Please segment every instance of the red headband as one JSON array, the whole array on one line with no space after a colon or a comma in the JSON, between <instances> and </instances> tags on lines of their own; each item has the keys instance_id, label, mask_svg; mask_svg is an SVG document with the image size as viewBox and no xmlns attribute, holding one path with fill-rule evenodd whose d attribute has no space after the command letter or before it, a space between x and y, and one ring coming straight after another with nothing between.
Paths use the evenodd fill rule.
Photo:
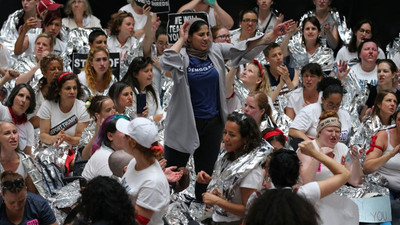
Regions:
<instances>
[{"instance_id":1,"label":"red headband","mask_svg":"<svg viewBox=\"0 0 400 225\"><path fill-rule=\"evenodd\" d=\"M61 81L61 80L64 76L72 74L71 72L67 72L62 74L58 77L57 83L58 82L59 85Z\"/></svg>"},{"instance_id":2,"label":"red headband","mask_svg":"<svg viewBox=\"0 0 400 225\"><path fill-rule=\"evenodd\" d=\"M287 141L287 137L284 135L283 131L279 130L281 129L276 128L276 129L265 134L263 138L266 140L271 137L279 135L283 135L285 139L285 141Z\"/></svg>"},{"instance_id":3,"label":"red headband","mask_svg":"<svg viewBox=\"0 0 400 225\"><path fill-rule=\"evenodd\" d=\"M262 79L263 77L263 70L262 66L259 62L258 60L254 59L253 58L253 63L257 65L260 71L261 77Z\"/></svg>"}]
</instances>

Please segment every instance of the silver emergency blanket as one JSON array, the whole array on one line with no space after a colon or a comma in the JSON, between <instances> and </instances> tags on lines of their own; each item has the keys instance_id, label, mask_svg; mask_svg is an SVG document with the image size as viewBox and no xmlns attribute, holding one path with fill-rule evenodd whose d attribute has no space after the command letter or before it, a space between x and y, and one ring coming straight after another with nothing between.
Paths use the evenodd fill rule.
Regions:
<instances>
[{"instance_id":1,"label":"silver emergency blanket","mask_svg":"<svg viewBox=\"0 0 400 225\"><path fill-rule=\"evenodd\" d=\"M135 41L128 52L124 61L121 58L120 71L119 80L120 80L125 76L130 64L134 58L141 56L143 56L143 38L142 38L139 40L135 38L134 39Z\"/></svg>"},{"instance_id":2,"label":"silver emergency blanket","mask_svg":"<svg viewBox=\"0 0 400 225\"><path fill-rule=\"evenodd\" d=\"M3 44L8 50L13 57L14 55L14 46L17 39L19 35L18 30L16 26L19 22L20 19L22 19L23 13L23 9L20 9L9 15L8 19L5 21L1 29L0 34L0 40ZM40 34L42 32L42 28L32 28L34 29L29 29L28 33L36 34Z\"/></svg>"},{"instance_id":3,"label":"silver emergency blanket","mask_svg":"<svg viewBox=\"0 0 400 225\"><path fill-rule=\"evenodd\" d=\"M400 32L398 36L399 37L397 37L390 43L386 46L386 55L388 59L393 59L394 55L399 52L400 46Z\"/></svg>"},{"instance_id":4,"label":"silver emergency blanket","mask_svg":"<svg viewBox=\"0 0 400 225\"><path fill-rule=\"evenodd\" d=\"M223 151L219 154L218 159L215 165L213 174L212 176L213 178L210 182L207 188L207 192L211 192L215 189L221 190L223 196L219 196L222 198L229 201L234 197L235 193L235 188L250 171L264 162L269 154L273 151L273 147L269 143L264 140L262 140L261 144L255 149L247 154L241 156L237 159L232 162L228 160L228 155L226 151ZM217 206L214 206L214 210L221 215L226 215L226 211L221 208Z\"/></svg>"},{"instance_id":5,"label":"silver emergency blanket","mask_svg":"<svg viewBox=\"0 0 400 225\"><path fill-rule=\"evenodd\" d=\"M70 149L75 151L76 153L77 147L78 146L72 146L65 142L61 143L57 148L54 144L52 145L48 145L41 143L38 146L33 152L34 158L41 161L41 162L45 162L54 163L61 168L63 168Z\"/></svg>"},{"instance_id":6,"label":"silver emergency blanket","mask_svg":"<svg viewBox=\"0 0 400 225\"><path fill-rule=\"evenodd\" d=\"M361 160L361 166L362 164L363 166L366 155L365 154L368 150L370 146L371 140L371 138L375 135L376 135L379 130L391 128L395 126L396 125L392 125L386 126L382 124L380 118L376 115L372 116L370 116L365 119L360 126L358 126L350 140L350 146L355 146L359 151L362 149L364 150L360 160Z\"/></svg>"},{"instance_id":7,"label":"silver emergency blanket","mask_svg":"<svg viewBox=\"0 0 400 225\"><path fill-rule=\"evenodd\" d=\"M338 189L335 193L341 196L344 196L348 198L362 198L380 196L389 196L389 189L385 187L389 184L386 178L377 173L373 173L373 174L366 176L362 185L360 185L357 187L353 187L345 185Z\"/></svg>"},{"instance_id":8,"label":"silver emergency blanket","mask_svg":"<svg viewBox=\"0 0 400 225\"><path fill-rule=\"evenodd\" d=\"M84 54L88 54L90 50L89 42L88 40L89 34L94 30L92 29L76 28L69 30L69 34L66 47L66 52L69 56L70 55L75 52L78 53Z\"/></svg>"},{"instance_id":9,"label":"silver emergency blanket","mask_svg":"<svg viewBox=\"0 0 400 225\"><path fill-rule=\"evenodd\" d=\"M291 63L290 67L297 68L295 69L301 70L302 67L308 63L317 63L321 66L323 71L327 71L329 72L333 70L334 64L334 54L332 49L328 47L323 43L319 46L315 52L310 56L306 49L305 45L303 44L302 37L302 33L299 31L293 35L289 42L288 46L291 56Z\"/></svg>"},{"instance_id":10,"label":"silver emergency blanket","mask_svg":"<svg viewBox=\"0 0 400 225\"><path fill-rule=\"evenodd\" d=\"M331 9L330 12L330 14L335 22L337 26L338 32L341 39L346 45L350 42L352 34L352 30L351 29L347 27L346 19L344 15L342 18L337 10ZM300 18L299 24L302 24L302 22L305 18L313 16L315 16L315 12L313 11L309 11Z\"/></svg>"},{"instance_id":11,"label":"silver emergency blanket","mask_svg":"<svg viewBox=\"0 0 400 225\"><path fill-rule=\"evenodd\" d=\"M89 142L93 136L94 136L97 123L92 119L87 127L83 130L78 147L79 148L85 147Z\"/></svg>"},{"instance_id":12,"label":"silver emergency blanket","mask_svg":"<svg viewBox=\"0 0 400 225\"><path fill-rule=\"evenodd\" d=\"M345 94L343 95L341 108L349 112L351 118L353 130L357 130L360 124L359 117L359 113L364 106L368 98L369 92L369 88L362 89L359 83L353 70L351 70L345 79L344 84Z\"/></svg>"},{"instance_id":13,"label":"silver emergency blanket","mask_svg":"<svg viewBox=\"0 0 400 225\"><path fill-rule=\"evenodd\" d=\"M233 30L229 31L231 39L231 43L236 43L240 42L241 28L240 28ZM254 59L258 60L262 65L268 64L267 63L265 59L265 56L263 52L260 52ZM259 36L263 36L265 34L257 30L255 36L255 37Z\"/></svg>"},{"instance_id":14,"label":"silver emergency blanket","mask_svg":"<svg viewBox=\"0 0 400 225\"><path fill-rule=\"evenodd\" d=\"M26 73L31 70L31 69L37 65L36 57L33 55L29 55L31 56L22 57L14 64L13 69L18 71L21 75ZM39 81L43 76L40 69L38 69L34 74L31 79L29 83L35 92L36 94L39 90ZM14 88L16 83L15 79L13 79L5 84L4 86L7 90L9 94L13 88Z\"/></svg>"}]
</instances>

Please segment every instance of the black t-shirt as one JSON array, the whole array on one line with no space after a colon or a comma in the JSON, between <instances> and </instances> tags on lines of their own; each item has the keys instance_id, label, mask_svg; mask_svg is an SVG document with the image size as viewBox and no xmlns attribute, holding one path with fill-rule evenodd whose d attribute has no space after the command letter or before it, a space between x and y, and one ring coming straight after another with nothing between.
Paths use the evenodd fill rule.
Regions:
<instances>
[{"instance_id":1,"label":"black t-shirt","mask_svg":"<svg viewBox=\"0 0 400 225\"><path fill-rule=\"evenodd\" d=\"M372 86L368 85L369 91L370 91L366 104L369 107L367 108L371 108L374 104L377 94L377 87L376 85ZM395 89L395 93L397 100L397 102L400 102L400 91L396 90Z\"/></svg>"},{"instance_id":2,"label":"black t-shirt","mask_svg":"<svg viewBox=\"0 0 400 225\"><path fill-rule=\"evenodd\" d=\"M52 224L56 222L56 218L54 214L47 201L42 197L32 193L28 192L27 198L24 210L24 217L22 221L19 225L47 225ZM6 207L1 196L0 197L0 224L3 225L15 225L9 221L6 214Z\"/></svg>"}]
</instances>

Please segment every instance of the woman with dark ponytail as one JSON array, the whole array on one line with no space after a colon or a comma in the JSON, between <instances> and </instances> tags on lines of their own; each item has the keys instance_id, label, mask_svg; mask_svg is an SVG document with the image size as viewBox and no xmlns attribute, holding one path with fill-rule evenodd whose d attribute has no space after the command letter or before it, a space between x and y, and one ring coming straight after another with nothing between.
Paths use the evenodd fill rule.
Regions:
<instances>
[{"instance_id":1,"label":"woman with dark ponytail","mask_svg":"<svg viewBox=\"0 0 400 225\"><path fill-rule=\"evenodd\" d=\"M340 142L347 142L349 137L348 137L351 127L351 120L350 116L348 112L340 108L344 92L344 90L340 81L340 80L330 77L326 77L319 83L318 87L318 91L322 91L322 95L321 99L322 103L317 103L311 104L303 108L296 116L291 125L289 130L289 134L291 137L298 138L305 140L315 139L317 136L317 127L320 116L322 112L327 111L334 111L338 113L339 119L341 123L341 127Z\"/></svg>"}]
</instances>

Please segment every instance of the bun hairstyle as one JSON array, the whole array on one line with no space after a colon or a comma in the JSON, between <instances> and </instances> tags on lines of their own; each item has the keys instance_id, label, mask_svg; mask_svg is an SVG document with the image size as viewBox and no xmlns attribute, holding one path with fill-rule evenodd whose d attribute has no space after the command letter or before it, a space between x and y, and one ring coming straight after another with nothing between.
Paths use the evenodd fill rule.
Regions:
<instances>
[{"instance_id":1,"label":"bun hairstyle","mask_svg":"<svg viewBox=\"0 0 400 225\"><path fill-rule=\"evenodd\" d=\"M327 118L334 117L338 118L339 120L339 118L338 114L334 111L326 111L322 112L319 118L320 122L321 121Z\"/></svg>"},{"instance_id":2,"label":"bun hairstyle","mask_svg":"<svg viewBox=\"0 0 400 225\"><path fill-rule=\"evenodd\" d=\"M331 94L339 94L343 96L344 92L344 89L340 80L337 79L332 77L324 77L318 84L317 89L318 91L322 91L324 99L328 99Z\"/></svg>"},{"instance_id":3,"label":"bun hairstyle","mask_svg":"<svg viewBox=\"0 0 400 225\"><path fill-rule=\"evenodd\" d=\"M89 105L87 108L87 110L90 116L95 119L96 123L97 122L97 118L95 117L95 113L100 113L102 109L102 106L105 101L109 99L111 100L112 99L108 96L97 95L93 97L89 97L88 101L89 101L90 104Z\"/></svg>"}]
</instances>

